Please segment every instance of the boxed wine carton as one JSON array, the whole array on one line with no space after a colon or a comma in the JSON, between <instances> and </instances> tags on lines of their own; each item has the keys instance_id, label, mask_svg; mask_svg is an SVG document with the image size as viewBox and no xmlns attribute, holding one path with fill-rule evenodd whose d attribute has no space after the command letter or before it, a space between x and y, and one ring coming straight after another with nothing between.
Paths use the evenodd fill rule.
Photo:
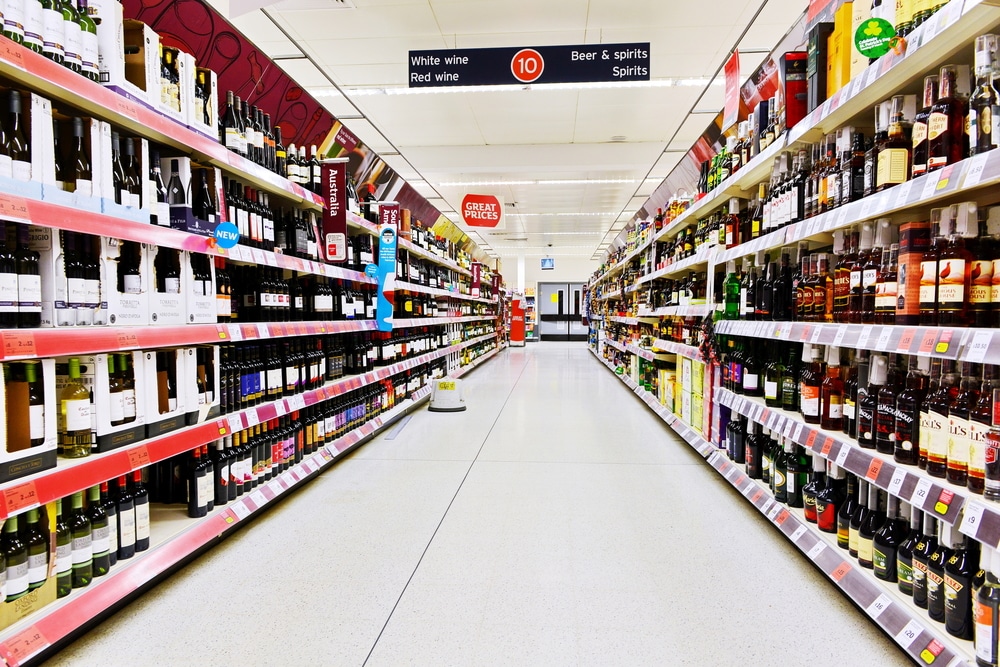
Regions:
<instances>
[{"instance_id":1,"label":"boxed wine carton","mask_svg":"<svg viewBox=\"0 0 1000 667\"><path fill-rule=\"evenodd\" d=\"M2 365L2 381L0 385L0 399L4 407L6 428L0 430L0 483L10 481L24 476L55 467L58 436L58 410L56 364L54 359L43 359L38 361L22 362L7 362ZM29 386L27 364L33 365L35 377L34 387Z\"/></svg>"},{"instance_id":2,"label":"boxed wine carton","mask_svg":"<svg viewBox=\"0 0 1000 667\"><path fill-rule=\"evenodd\" d=\"M191 290L182 267L189 262L186 252L159 246L150 246L147 267L151 271L150 286L150 323L158 325L184 325L187 320L187 298Z\"/></svg>"},{"instance_id":3,"label":"boxed wine carton","mask_svg":"<svg viewBox=\"0 0 1000 667\"><path fill-rule=\"evenodd\" d=\"M155 109L156 101L152 93L159 95L159 36L153 29L138 20L125 19L123 5L116 0L91 0L89 7L90 14L97 24L99 49L100 83L134 100Z\"/></svg>"},{"instance_id":4,"label":"boxed wine carton","mask_svg":"<svg viewBox=\"0 0 1000 667\"><path fill-rule=\"evenodd\" d=\"M142 374L144 379L141 385L137 380L136 387L137 391L141 391L146 409L146 437L154 437L185 427L188 401L185 391L188 385L184 378L188 366L183 349L169 348L159 350L148 350L143 352Z\"/></svg>"},{"instance_id":5,"label":"boxed wine carton","mask_svg":"<svg viewBox=\"0 0 1000 667\"><path fill-rule=\"evenodd\" d=\"M84 153L91 165L91 180L77 179L71 174L66 174L70 181L47 183L42 185L42 199L59 205L78 210L98 213L102 211L101 193L103 185L100 181L102 170L95 160L101 159L101 121L83 116L80 120L83 129L82 148ZM53 110L54 131L58 131L59 154L54 159L65 164L72 162L76 145L74 134L74 117L65 115Z\"/></svg>"},{"instance_id":6,"label":"boxed wine carton","mask_svg":"<svg viewBox=\"0 0 1000 667\"><path fill-rule=\"evenodd\" d=\"M41 278L41 327L106 325L108 316L108 301L102 293L102 271L100 259L100 238L88 235L63 231L32 225L29 229L29 248L39 253L39 271ZM82 263L84 268L66 272L67 263L72 266Z\"/></svg>"},{"instance_id":7,"label":"boxed wine carton","mask_svg":"<svg viewBox=\"0 0 1000 667\"><path fill-rule=\"evenodd\" d=\"M185 281L189 288L186 300L187 314L187 322L196 324L215 323L218 317L217 310L215 282L215 264L210 256L198 253L184 253L182 269L185 274Z\"/></svg>"},{"instance_id":8,"label":"boxed wine carton","mask_svg":"<svg viewBox=\"0 0 1000 667\"><path fill-rule=\"evenodd\" d=\"M186 419L188 425L197 424L221 415L220 372L221 355L219 345L184 348L186 368L184 377L186 401Z\"/></svg>"},{"instance_id":9,"label":"boxed wine carton","mask_svg":"<svg viewBox=\"0 0 1000 667\"><path fill-rule=\"evenodd\" d=\"M149 245L106 237L102 237L102 255L104 295L108 303L108 323L117 326L148 326L151 322L150 310L152 273Z\"/></svg>"},{"instance_id":10,"label":"boxed wine carton","mask_svg":"<svg viewBox=\"0 0 1000 667\"><path fill-rule=\"evenodd\" d=\"M0 605L0 629L9 627L53 602L57 599L56 559L56 517L55 502L50 502L38 508L39 518L39 528L46 537L49 545L46 555L36 563L29 555L28 566L29 580L34 578L34 568L41 568L45 577L44 582L41 586L31 589L13 601ZM18 514L19 521L26 521L27 513Z\"/></svg>"},{"instance_id":11,"label":"boxed wine carton","mask_svg":"<svg viewBox=\"0 0 1000 667\"><path fill-rule=\"evenodd\" d=\"M155 101L155 108L164 115L181 123L186 123L190 101L185 104L186 90L185 80L191 73L187 70L188 60L182 57L186 55L178 48L166 46L161 43L159 47L159 60L157 93ZM171 78L167 78L162 75L171 68ZM166 64L169 57L170 65ZM194 65L192 57L190 64Z\"/></svg>"},{"instance_id":12,"label":"boxed wine carton","mask_svg":"<svg viewBox=\"0 0 1000 667\"><path fill-rule=\"evenodd\" d=\"M139 386L144 377L143 366L144 360L142 351L78 356L81 363L81 381L91 391L92 401L91 409L94 452L105 452L143 440L146 436L145 429L145 399ZM57 358L59 372L57 383L60 389L65 386L68 380L67 372L69 357ZM115 360L115 387L112 387L109 356ZM128 366L119 370L123 356L127 354Z\"/></svg>"},{"instance_id":13,"label":"boxed wine carton","mask_svg":"<svg viewBox=\"0 0 1000 667\"><path fill-rule=\"evenodd\" d=\"M214 140L218 139L218 127L219 111L216 104L219 99L218 88L218 77L213 70L197 66L194 56L186 53L181 53L187 75L182 79L182 104L186 110L185 123L189 128ZM199 75L204 77L205 98L201 98L197 93Z\"/></svg>"}]
</instances>

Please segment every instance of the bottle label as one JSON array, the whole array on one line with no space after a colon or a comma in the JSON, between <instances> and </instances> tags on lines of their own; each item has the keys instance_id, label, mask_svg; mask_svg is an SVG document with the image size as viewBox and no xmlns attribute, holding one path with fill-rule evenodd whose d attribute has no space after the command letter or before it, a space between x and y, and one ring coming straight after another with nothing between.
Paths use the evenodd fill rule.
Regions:
<instances>
[{"instance_id":1,"label":"bottle label","mask_svg":"<svg viewBox=\"0 0 1000 667\"><path fill-rule=\"evenodd\" d=\"M939 414L931 410L928 414L927 443L927 450L928 458L940 462L946 461L948 453L949 443L949 431L948 417Z\"/></svg>"},{"instance_id":2,"label":"bottle label","mask_svg":"<svg viewBox=\"0 0 1000 667\"><path fill-rule=\"evenodd\" d=\"M913 579L913 568L911 564L904 561L900 558L897 558L897 575L898 581L902 584L908 584L912 587Z\"/></svg>"},{"instance_id":3,"label":"bottle label","mask_svg":"<svg viewBox=\"0 0 1000 667\"><path fill-rule=\"evenodd\" d=\"M81 32L81 66L84 74L94 79L99 73L99 56L98 37L96 33L83 30Z\"/></svg>"},{"instance_id":4,"label":"bottle label","mask_svg":"<svg viewBox=\"0 0 1000 667\"><path fill-rule=\"evenodd\" d=\"M775 381L771 381L765 380L764 385L764 394L766 399L776 400L778 396L778 383Z\"/></svg>"},{"instance_id":5,"label":"bottle label","mask_svg":"<svg viewBox=\"0 0 1000 667\"><path fill-rule=\"evenodd\" d=\"M867 289L876 285L878 278L878 269L865 269L862 273L862 287Z\"/></svg>"},{"instance_id":6,"label":"bottle label","mask_svg":"<svg viewBox=\"0 0 1000 667\"><path fill-rule=\"evenodd\" d=\"M844 402L842 408L843 417L847 419L852 421L855 417L856 413L856 406L854 401L850 399L845 396Z\"/></svg>"},{"instance_id":7,"label":"bottle label","mask_svg":"<svg viewBox=\"0 0 1000 667\"><path fill-rule=\"evenodd\" d=\"M43 36L44 31L43 10L40 2L30 2L23 5L24 9L23 38L24 44L33 50L38 51L42 51L43 45ZM10 7L7 7L5 2L4 13L5 20L8 14L12 14ZM10 18L14 19L13 14Z\"/></svg>"},{"instance_id":8,"label":"bottle label","mask_svg":"<svg viewBox=\"0 0 1000 667\"><path fill-rule=\"evenodd\" d=\"M921 303L933 304L938 300L937 293L938 290L937 283L938 262L934 260L921 262L921 272L919 298Z\"/></svg>"},{"instance_id":9,"label":"bottle label","mask_svg":"<svg viewBox=\"0 0 1000 667\"><path fill-rule=\"evenodd\" d=\"M149 530L150 526L149 519L149 510L148 503L139 503L135 509L135 532L137 541L149 538Z\"/></svg>"},{"instance_id":10,"label":"bottle label","mask_svg":"<svg viewBox=\"0 0 1000 667\"><path fill-rule=\"evenodd\" d=\"M109 532L109 528L106 524L105 526L93 529L91 540L93 554L99 556L109 552L110 548Z\"/></svg>"},{"instance_id":11,"label":"bottle label","mask_svg":"<svg viewBox=\"0 0 1000 667\"><path fill-rule=\"evenodd\" d=\"M904 148L887 148L880 152L877 159L876 186L891 185L906 182L910 159L910 151Z\"/></svg>"},{"instance_id":12,"label":"bottle label","mask_svg":"<svg viewBox=\"0 0 1000 667\"><path fill-rule=\"evenodd\" d=\"M828 413L828 419L843 419L843 406L840 402L840 396L831 396L830 399Z\"/></svg>"},{"instance_id":13,"label":"bottle label","mask_svg":"<svg viewBox=\"0 0 1000 667\"><path fill-rule=\"evenodd\" d=\"M967 468L970 457L969 421L956 416L949 416L948 421L948 461L949 467L962 468Z\"/></svg>"},{"instance_id":14,"label":"bottle label","mask_svg":"<svg viewBox=\"0 0 1000 667\"><path fill-rule=\"evenodd\" d=\"M0 312L11 313L17 312L19 300L18 275L14 273L0 273Z\"/></svg>"},{"instance_id":15,"label":"bottle label","mask_svg":"<svg viewBox=\"0 0 1000 667\"><path fill-rule=\"evenodd\" d=\"M65 37L64 46L65 60L82 68L82 53L83 49L81 28L79 24L71 21L64 21Z\"/></svg>"},{"instance_id":16,"label":"bottle label","mask_svg":"<svg viewBox=\"0 0 1000 667\"><path fill-rule=\"evenodd\" d=\"M66 33L65 24L61 11L47 9L43 9L43 52L51 57L64 58L64 45Z\"/></svg>"},{"instance_id":17,"label":"bottle label","mask_svg":"<svg viewBox=\"0 0 1000 667\"><path fill-rule=\"evenodd\" d=\"M31 180L32 172L31 163L27 161L13 160L12 163L12 176L14 179L26 182Z\"/></svg>"},{"instance_id":18,"label":"bottle label","mask_svg":"<svg viewBox=\"0 0 1000 667\"><path fill-rule=\"evenodd\" d=\"M60 545L58 545L56 549L56 572L59 574L63 574L68 572L72 569L73 559L73 555L72 542Z\"/></svg>"},{"instance_id":19,"label":"bottle label","mask_svg":"<svg viewBox=\"0 0 1000 667\"><path fill-rule=\"evenodd\" d=\"M930 114L928 120L927 135L929 140L934 140L944 134L948 131L948 117L945 113L935 112Z\"/></svg>"},{"instance_id":20,"label":"bottle label","mask_svg":"<svg viewBox=\"0 0 1000 667\"><path fill-rule=\"evenodd\" d=\"M86 303L87 296L86 281L78 278L69 278L67 281L67 305L71 308L82 308Z\"/></svg>"},{"instance_id":21,"label":"bottle label","mask_svg":"<svg viewBox=\"0 0 1000 667\"><path fill-rule=\"evenodd\" d=\"M889 560L886 554L877 547L873 547L873 555L872 559L874 572L878 574L887 575L888 567Z\"/></svg>"},{"instance_id":22,"label":"bottle label","mask_svg":"<svg viewBox=\"0 0 1000 667\"><path fill-rule=\"evenodd\" d=\"M100 281L89 279L83 281L86 292L84 304L88 307L95 308L99 307L101 302L100 293Z\"/></svg>"},{"instance_id":23,"label":"bottle label","mask_svg":"<svg viewBox=\"0 0 1000 667\"><path fill-rule=\"evenodd\" d=\"M804 416L820 417L820 394L819 387L801 384L800 387L800 408Z\"/></svg>"},{"instance_id":24,"label":"bottle label","mask_svg":"<svg viewBox=\"0 0 1000 667\"><path fill-rule=\"evenodd\" d=\"M177 277L168 277L164 279L165 293L172 294L180 294L181 289L180 286L180 279Z\"/></svg>"},{"instance_id":25,"label":"bottle label","mask_svg":"<svg viewBox=\"0 0 1000 667\"><path fill-rule=\"evenodd\" d=\"M124 421L125 417L125 409L123 392L119 391L110 394L110 419L113 424Z\"/></svg>"},{"instance_id":26,"label":"bottle label","mask_svg":"<svg viewBox=\"0 0 1000 667\"><path fill-rule=\"evenodd\" d=\"M8 565L6 569L6 593L8 598L21 595L27 591L29 583L29 568L27 560L15 565Z\"/></svg>"},{"instance_id":27,"label":"bottle label","mask_svg":"<svg viewBox=\"0 0 1000 667\"><path fill-rule=\"evenodd\" d=\"M991 302L992 296L992 285L994 278L993 273L994 265L992 261L986 260L975 260L972 262L971 273L970 303L979 304L987 304Z\"/></svg>"},{"instance_id":28,"label":"bottle label","mask_svg":"<svg viewBox=\"0 0 1000 667\"><path fill-rule=\"evenodd\" d=\"M887 281L877 284L876 293L876 309L886 311L895 311L898 292L898 283L895 281Z\"/></svg>"},{"instance_id":29,"label":"bottle label","mask_svg":"<svg viewBox=\"0 0 1000 667\"><path fill-rule=\"evenodd\" d=\"M134 508L130 508L118 511L118 528L119 542L122 547L128 547L134 545L136 536L135 531L135 512Z\"/></svg>"},{"instance_id":30,"label":"bottle label","mask_svg":"<svg viewBox=\"0 0 1000 667\"><path fill-rule=\"evenodd\" d=\"M977 662L990 665L997 663L997 647L993 632L994 616L998 611L989 604L976 600L974 606L975 630L974 634Z\"/></svg>"},{"instance_id":31,"label":"bottle label","mask_svg":"<svg viewBox=\"0 0 1000 667\"><path fill-rule=\"evenodd\" d=\"M85 565L91 562L93 557L92 553L91 534L87 532L86 536L74 537L72 541L72 561L74 566L81 565Z\"/></svg>"},{"instance_id":32,"label":"bottle label","mask_svg":"<svg viewBox=\"0 0 1000 667\"><path fill-rule=\"evenodd\" d=\"M869 538L861 537L859 534L857 541L857 545L858 559L860 562L873 563L874 557L873 541Z\"/></svg>"},{"instance_id":33,"label":"bottle label","mask_svg":"<svg viewBox=\"0 0 1000 667\"><path fill-rule=\"evenodd\" d=\"M32 441L45 438L45 405L31 405L29 408L29 436Z\"/></svg>"},{"instance_id":34,"label":"bottle label","mask_svg":"<svg viewBox=\"0 0 1000 667\"><path fill-rule=\"evenodd\" d=\"M123 277L124 293L129 294L141 294L141 276L128 274Z\"/></svg>"},{"instance_id":35,"label":"bottle label","mask_svg":"<svg viewBox=\"0 0 1000 667\"><path fill-rule=\"evenodd\" d=\"M214 500L214 479L206 474L197 478L196 491L197 489L197 497L196 501L198 507L207 506L209 502Z\"/></svg>"},{"instance_id":36,"label":"bottle label","mask_svg":"<svg viewBox=\"0 0 1000 667\"><path fill-rule=\"evenodd\" d=\"M136 397L134 389L126 389L122 392L123 400L123 412L125 420L130 421L134 420L136 416Z\"/></svg>"},{"instance_id":37,"label":"bottle label","mask_svg":"<svg viewBox=\"0 0 1000 667\"><path fill-rule=\"evenodd\" d=\"M942 304L948 303L955 304L960 304L964 303L966 296L965 292L966 260L962 259L943 259L938 262L938 301Z\"/></svg>"},{"instance_id":38,"label":"bottle label","mask_svg":"<svg viewBox=\"0 0 1000 667\"><path fill-rule=\"evenodd\" d=\"M862 287L862 272L859 268L858 270L851 270L849 278L849 289L853 291Z\"/></svg>"},{"instance_id":39,"label":"bottle label","mask_svg":"<svg viewBox=\"0 0 1000 667\"><path fill-rule=\"evenodd\" d=\"M89 431L91 427L91 405L89 399L86 398L82 399L72 399L63 401L65 418L65 431Z\"/></svg>"}]
</instances>

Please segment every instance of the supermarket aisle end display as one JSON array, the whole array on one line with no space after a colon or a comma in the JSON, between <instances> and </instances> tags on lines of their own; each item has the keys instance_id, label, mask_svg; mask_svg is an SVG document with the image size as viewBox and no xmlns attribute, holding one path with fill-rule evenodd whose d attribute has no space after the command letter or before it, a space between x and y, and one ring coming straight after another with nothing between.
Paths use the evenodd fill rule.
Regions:
<instances>
[{"instance_id":1,"label":"supermarket aisle end display","mask_svg":"<svg viewBox=\"0 0 1000 667\"><path fill-rule=\"evenodd\" d=\"M0 488L4 521L0 545L0 657L13 666L38 659L88 623L186 560L428 398L433 379L459 376L491 358L507 343L505 301L499 268L481 264L478 249L435 233L428 224L402 211L391 332L376 326L377 282L365 272L376 260L381 203L348 183L346 262L330 263L322 236L323 202L318 151L286 144L268 112L219 89L219 78L182 50L162 44L149 26L124 17L120 3L64 3L59 19L41 37L15 19L9 3L0 44L0 97L5 109L0 146L0 325L3 379L0 392L7 427L0 430ZM55 39L56 26L74 39Z\"/></svg>"},{"instance_id":2,"label":"supermarket aisle end display","mask_svg":"<svg viewBox=\"0 0 1000 667\"><path fill-rule=\"evenodd\" d=\"M1000 374L1000 207L994 191L1000 175L1000 139L989 120L998 108L1000 10L978 2L953 0L914 16L904 8L889 20L906 39L897 51L862 64L834 85L814 79L816 71L842 67L826 38L851 28L851 4L826 24L806 25L804 51L821 62L805 76L809 105L796 116L793 104L781 96L799 52L771 54L784 75L775 97L763 101L718 142L693 196L677 191L657 212L628 229L589 284L590 348L757 508L919 663L997 665L996 606L1000 564Z\"/></svg>"}]
</instances>

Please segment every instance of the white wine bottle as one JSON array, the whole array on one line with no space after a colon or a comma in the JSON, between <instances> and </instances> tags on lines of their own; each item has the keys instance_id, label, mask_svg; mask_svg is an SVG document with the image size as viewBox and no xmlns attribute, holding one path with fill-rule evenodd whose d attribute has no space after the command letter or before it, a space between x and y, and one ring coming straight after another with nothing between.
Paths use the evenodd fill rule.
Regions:
<instances>
[{"instance_id":1,"label":"white wine bottle","mask_svg":"<svg viewBox=\"0 0 1000 667\"><path fill-rule=\"evenodd\" d=\"M76 357L69 359L69 381L60 394L60 404L59 453L68 458L79 458L91 455L91 412L90 393L80 379L80 360Z\"/></svg>"},{"instance_id":2,"label":"white wine bottle","mask_svg":"<svg viewBox=\"0 0 1000 667\"><path fill-rule=\"evenodd\" d=\"M29 584L28 563L28 548L18 535L18 519L16 515L8 518L4 524L0 548L3 552L6 564L6 602L13 602L27 593Z\"/></svg>"}]
</instances>

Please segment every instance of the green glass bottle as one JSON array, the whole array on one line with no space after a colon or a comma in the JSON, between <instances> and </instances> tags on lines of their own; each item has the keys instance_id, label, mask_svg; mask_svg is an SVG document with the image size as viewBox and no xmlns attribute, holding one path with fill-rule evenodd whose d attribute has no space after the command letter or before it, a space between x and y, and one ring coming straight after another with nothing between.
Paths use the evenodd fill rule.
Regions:
<instances>
[{"instance_id":1,"label":"green glass bottle","mask_svg":"<svg viewBox=\"0 0 1000 667\"><path fill-rule=\"evenodd\" d=\"M724 304L723 319L730 320L735 320L740 318L740 303L741 287L740 280L736 272L736 263L734 259L727 262L727 275L723 284Z\"/></svg>"},{"instance_id":2,"label":"green glass bottle","mask_svg":"<svg viewBox=\"0 0 1000 667\"><path fill-rule=\"evenodd\" d=\"M65 20L63 14L60 0L42 0L43 16L43 55L60 65L64 63L65 53L65 28L63 24Z\"/></svg>"},{"instance_id":3,"label":"green glass bottle","mask_svg":"<svg viewBox=\"0 0 1000 667\"><path fill-rule=\"evenodd\" d=\"M99 486L93 486L88 489L88 505L87 514L91 527L91 543L93 567L93 577L103 576L109 572L111 566L110 561L110 531L108 518L101 501Z\"/></svg>"},{"instance_id":4,"label":"green glass bottle","mask_svg":"<svg viewBox=\"0 0 1000 667\"><path fill-rule=\"evenodd\" d=\"M48 536L41 528L39 509L28 510L26 518L27 522L25 539L28 550L28 590L34 590L43 586L48 576L49 554L49 543Z\"/></svg>"},{"instance_id":5,"label":"green glass bottle","mask_svg":"<svg viewBox=\"0 0 1000 667\"><path fill-rule=\"evenodd\" d=\"M68 523L72 536L72 588L80 588L88 586L93 577L92 531L90 521L83 507L83 495L81 491L71 495L71 512L68 519Z\"/></svg>"},{"instance_id":6,"label":"green glass bottle","mask_svg":"<svg viewBox=\"0 0 1000 667\"><path fill-rule=\"evenodd\" d=\"M3 552L6 564L6 602L11 602L25 595L28 591L29 580L28 571L28 550L26 545L20 538L18 534L18 517L16 515L8 518L4 524L2 539L0 539L0 548Z\"/></svg>"},{"instance_id":7,"label":"green glass bottle","mask_svg":"<svg viewBox=\"0 0 1000 667\"><path fill-rule=\"evenodd\" d=\"M56 573L57 597L61 598L69 595L73 587L73 541L72 532L64 516L62 508L62 499L56 499Z\"/></svg>"},{"instance_id":8,"label":"green glass bottle","mask_svg":"<svg viewBox=\"0 0 1000 667\"><path fill-rule=\"evenodd\" d=\"M96 24L90 15L89 0L77 0L77 7L81 32L81 60L82 74L92 81L99 82L98 36Z\"/></svg>"}]
</instances>

